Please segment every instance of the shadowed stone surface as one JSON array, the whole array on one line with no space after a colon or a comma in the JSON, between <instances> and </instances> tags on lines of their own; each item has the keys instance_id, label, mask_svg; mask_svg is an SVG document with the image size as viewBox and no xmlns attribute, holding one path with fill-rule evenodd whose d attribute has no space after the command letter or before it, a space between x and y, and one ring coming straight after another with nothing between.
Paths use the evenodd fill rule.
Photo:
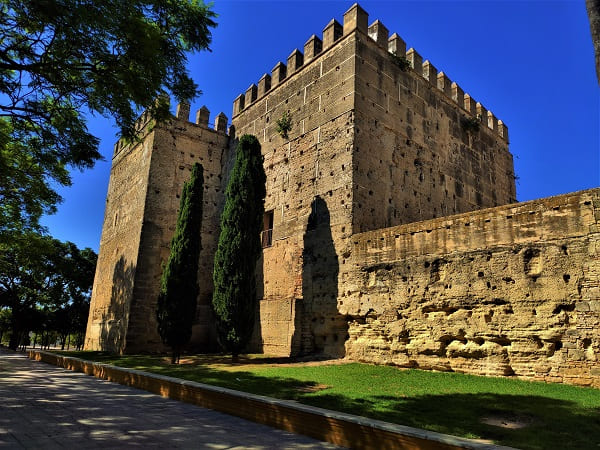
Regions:
<instances>
[{"instance_id":1,"label":"shadowed stone surface","mask_svg":"<svg viewBox=\"0 0 600 450\"><path fill-rule=\"evenodd\" d=\"M0 396L2 403L0 410L0 448L112 448L135 447L173 448L246 449L318 449L339 447L195 406L163 398L153 394L29 360L23 355L0 351Z\"/></svg>"}]
</instances>

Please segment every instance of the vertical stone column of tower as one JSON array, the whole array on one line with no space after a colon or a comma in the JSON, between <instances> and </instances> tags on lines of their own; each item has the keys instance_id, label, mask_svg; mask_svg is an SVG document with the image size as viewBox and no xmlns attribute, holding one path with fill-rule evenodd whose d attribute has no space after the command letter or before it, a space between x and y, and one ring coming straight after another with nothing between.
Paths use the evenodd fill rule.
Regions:
<instances>
[{"instance_id":1,"label":"vertical stone column of tower","mask_svg":"<svg viewBox=\"0 0 600 450\"><path fill-rule=\"evenodd\" d=\"M259 281L260 303L253 345L255 350L279 355L318 353L342 356L347 335L346 321L338 312L338 276L351 233L352 177L352 145L354 137L355 42L352 33L343 36L341 24L332 19L323 31L322 39L312 34L304 46L304 54L297 48L287 57L287 65L277 62L271 74L262 77L256 90L252 86L234 102L233 122L238 136L247 133L257 136L261 143L267 180L266 209L263 257L259 265ZM289 129L283 125L289 117Z\"/></svg>"},{"instance_id":2,"label":"vertical stone column of tower","mask_svg":"<svg viewBox=\"0 0 600 450\"><path fill-rule=\"evenodd\" d=\"M220 210L223 200L221 181L222 166L228 146L227 119L222 113L216 117L215 129L209 128L209 111L204 106L196 113L196 123L189 123L190 106L180 103L175 117L168 123L157 125L145 114L140 125L140 141L126 145L121 140L115 146L97 269L87 330L85 348L118 352L157 351L163 349L157 330L155 312L162 266L168 256L170 240L173 236L183 183L188 180L192 166L197 161L204 166L204 201L199 279L200 290L196 321L193 329L192 346L211 346L210 298L212 293L212 261L218 236Z\"/></svg>"},{"instance_id":3,"label":"vertical stone column of tower","mask_svg":"<svg viewBox=\"0 0 600 450\"><path fill-rule=\"evenodd\" d=\"M101 238L85 341L85 350L102 350L121 353L124 349L138 257L147 186L155 134L151 118L146 112L138 121L140 143L132 144L120 140L115 144L109 183Z\"/></svg>"}]
</instances>

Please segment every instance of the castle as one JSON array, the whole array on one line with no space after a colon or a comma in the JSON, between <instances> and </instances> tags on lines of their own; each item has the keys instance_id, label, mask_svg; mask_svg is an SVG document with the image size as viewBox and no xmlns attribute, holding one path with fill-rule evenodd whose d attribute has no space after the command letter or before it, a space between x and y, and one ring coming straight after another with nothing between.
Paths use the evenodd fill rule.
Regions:
<instances>
[{"instance_id":1,"label":"castle","mask_svg":"<svg viewBox=\"0 0 600 450\"><path fill-rule=\"evenodd\" d=\"M261 143L267 180L262 257L257 267L259 306L250 350L275 355L325 355L375 363L489 375L515 375L524 378L600 386L600 232L600 188L517 204L512 156L508 149L508 130L505 124L415 51L378 21L368 25L368 14L356 3L344 14L343 25L332 19L319 36L310 36L302 52L297 49L233 101L232 126L223 112L216 116L214 129L209 127L209 112L204 106L190 123L190 105L180 104L171 122L156 125L146 113L138 121L140 141L130 143L120 140L115 146L85 348L121 352L148 352L164 350L157 332L155 312L161 267L168 255L182 188L195 161L204 166L205 184L197 316L191 346L202 351L216 348L211 308L212 268L226 183L234 160L237 137L253 133ZM277 123L286 116L291 119L291 130L280 134Z\"/></svg>"}]
</instances>

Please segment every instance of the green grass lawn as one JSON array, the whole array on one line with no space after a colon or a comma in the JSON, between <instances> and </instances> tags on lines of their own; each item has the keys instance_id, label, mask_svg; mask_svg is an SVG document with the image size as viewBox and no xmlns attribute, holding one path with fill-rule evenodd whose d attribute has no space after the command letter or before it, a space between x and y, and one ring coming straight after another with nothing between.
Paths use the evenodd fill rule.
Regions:
<instances>
[{"instance_id":1,"label":"green grass lawn","mask_svg":"<svg viewBox=\"0 0 600 450\"><path fill-rule=\"evenodd\" d=\"M62 352L69 355L102 362L284 399L290 399L311 405L458 436L492 441L496 443L526 449L600 449L600 390L556 384L548 384L503 378L482 377L452 373L433 372L354 363L325 365L291 364L271 364L272 360L248 359L234 365L219 356L204 356L185 358L185 363L178 366L169 365L169 359L153 356L118 356L97 352Z\"/></svg>"}]
</instances>

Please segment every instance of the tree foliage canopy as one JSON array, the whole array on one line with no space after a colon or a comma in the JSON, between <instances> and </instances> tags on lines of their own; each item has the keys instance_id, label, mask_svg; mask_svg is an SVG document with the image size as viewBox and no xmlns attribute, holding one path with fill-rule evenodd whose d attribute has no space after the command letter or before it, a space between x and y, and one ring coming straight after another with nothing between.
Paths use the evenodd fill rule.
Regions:
<instances>
[{"instance_id":1,"label":"tree foliage canopy","mask_svg":"<svg viewBox=\"0 0 600 450\"><path fill-rule=\"evenodd\" d=\"M157 306L157 312L158 330L163 343L171 347L173 356L172 362L177 363L182 350L191 338L192 328L195 317L198 292L198 265L201 248L201 229L203 209L203 166L196 162L193 167L190 180L184 184L175 232L171 242L170 255L162 273L160 289Z\"/></svg>"},{"instance_id":2,"label":"tree foliage canopy","mask_svg":"<svg viewBox=\"0 0 600 450\"><path fill-rule=\"evenodd\" d=\"M114 117L124 137L133 138L135 119L141 108L148 108L159 121L168 115L168 104L164 101L154 102L161 92L168 91L180 100L188 100L200 93L185 68L186 52L207 49L211 39L210 28L215 26L214 13L198 0L0 0L0 232L8 228L35 227L41 214L51 212L60 198L48 184L50 179L63 186L70 183L67 167L90 168L99 157L98 140L88 132L83 111Z\"/></svg>"},{"instance_id":3,"label":"tree foliage canopy","mask_svg":"<svg viewBox=\"0 0 600 450\"><path fill-rule=\"evenodd\" d=\"M213 279L214 283L213 307L217 320L217 330L220 344L235 357L242 351L250 339L255 318L256 300L256 280L255 273L256 265L261 253L260 233L263 225L265 189L266 179L260 145L256 137L244 134L240 139L237 149L236 159L226 191L226 200L221 219L221 229L215 259Z\"/></svg>"}]
</instances>

